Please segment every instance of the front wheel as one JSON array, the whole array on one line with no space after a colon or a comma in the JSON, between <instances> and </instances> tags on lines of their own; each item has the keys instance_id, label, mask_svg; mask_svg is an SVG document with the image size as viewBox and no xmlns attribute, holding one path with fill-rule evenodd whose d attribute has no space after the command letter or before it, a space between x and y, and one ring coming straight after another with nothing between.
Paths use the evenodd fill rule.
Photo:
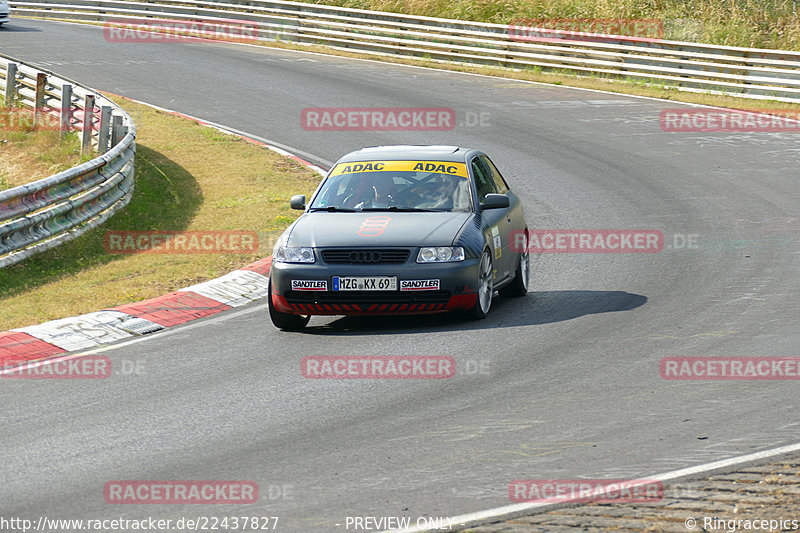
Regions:
<instances>
[{"instance_id":1,"label":"front wheel","mask_svg":"<svg viewBox=\"0 0 800 533\"><path fill-rule=\"evenodd\" d=\"M268 286L268 305L270 317L273 324L278 328L285 331L297 331L301 330L306 326L310 319L310 315L297 315L278 311L274 306L272 300L272 295L271 280Z\"/></svg>"},{"instance_id":2,"label":"front wheel","mask_svg":"<svg viewBox=\"0 0 800 533\"><path fill-rule=\"evenodd\" d=\"M488 315L492 302L494 290L494 283L493 264L491 255L488 250L484 250L479 263L479 273L477 283L478 288L476 301L474 307L468 312L468 316L473 319L483 319Z\"/></svg>"}]
</instances>

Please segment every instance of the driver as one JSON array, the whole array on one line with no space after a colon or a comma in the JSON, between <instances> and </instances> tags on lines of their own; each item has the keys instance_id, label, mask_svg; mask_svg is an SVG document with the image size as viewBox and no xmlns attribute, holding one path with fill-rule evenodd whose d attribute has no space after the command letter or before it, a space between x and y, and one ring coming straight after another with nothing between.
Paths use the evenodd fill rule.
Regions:
<instances>
[{"instance_id":1,"label":"driver","mask_svg":"<svg viewBox=\"0 0 800 533\"><path fill-rule=\"evenodd\" d=\"M394 181L389 177L377 177L372 178L372 183L364 190L366 197L362 195L362 200L354 206L355 209L372 208L387 208L395 203L394 199L392 195L394 191Z\"/></svg>"}]
</instances>

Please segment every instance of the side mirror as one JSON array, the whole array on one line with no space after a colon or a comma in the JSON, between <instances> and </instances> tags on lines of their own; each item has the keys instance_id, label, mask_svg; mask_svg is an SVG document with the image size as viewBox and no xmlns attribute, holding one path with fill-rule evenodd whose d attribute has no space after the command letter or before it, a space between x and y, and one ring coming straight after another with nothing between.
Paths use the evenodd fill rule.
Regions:
<instances>
[{"instance_id":1,"label":"side mirror","mask_svg":"<svg viewBox=\"0 0 800 533\"><path fill-rule=\"evenodd\" d=\"M290 205L291 209L300 210L304 210L306 206L306 199L305 195L293 195L290 200Z\"/></svg>"},{"instance_id":2,"label":"side mirror","mask_svg":"<svg viewBox=\"0 0 800 533\"><path fill-rule=\"evenodd\" d=\"M504 194L499 194L491 193L486 195L484 200L481 204L482 210L491 209L505 208L509 207L510 203L509 197Z\"/></svg>"}]
</instances>

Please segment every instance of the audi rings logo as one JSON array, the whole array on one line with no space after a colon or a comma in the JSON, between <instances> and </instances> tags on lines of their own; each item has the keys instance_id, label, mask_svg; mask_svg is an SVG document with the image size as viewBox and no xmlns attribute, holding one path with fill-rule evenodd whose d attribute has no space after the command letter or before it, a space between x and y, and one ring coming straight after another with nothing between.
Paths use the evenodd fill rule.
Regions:
<instances>
[{"instance_id":1,"label":"audi rings logo","mask_svg":"<svg viewBox=\"0 0 800 533\"><path fill-rule=\"evenodd\" d=\"M352 263L376 263L380 262L381 258L381 253L377 251L354 251L349 254L349 258Z\"/></svg>"},{"instance_id":2,"label":"audi rings logo","mask_svg":"<svg viewBox=\"0 0 800 533\"><path fill-rule=\"evenodd\" d=\"M358 235L366 237L374 237L382 234L392 217L380 216L366 218L363 222L358 232ZM353 252L357 254L362 252Z\"/></svg>"}]
</instances>

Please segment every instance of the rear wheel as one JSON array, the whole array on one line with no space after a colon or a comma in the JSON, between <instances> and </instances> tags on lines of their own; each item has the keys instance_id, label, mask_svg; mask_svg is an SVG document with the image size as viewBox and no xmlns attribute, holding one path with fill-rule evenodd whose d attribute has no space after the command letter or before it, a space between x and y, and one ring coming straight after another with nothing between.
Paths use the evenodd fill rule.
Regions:
<instances>
[{"instance_id":1,"label":"rear wheel","mask_svg":"<svg viewBox=\"0 0 800 533\"><path fill-rule=\"evenodd\" d=\"M508 285L498 291L501 296L506 297L517 297L524 296L528 293L529 275L529 263L530 265L529 253L526 249L520 254L514 280Z\"/></svg>"},{"instance_id":2,"label":"rear wheel","mask_svg":"<svg viewBox=\"0 0 800 533\"><path fill-rule=\"evenodd\" d=\"M491 255L488 250L484 250L479 263L479 273L477 283L478 288L476 301L474 307L468 312L468 316L473 319L484 319L488 314L491 306L494 290L493 264Z\"/></svg>"},{"instance_id":3,"label":"rear wheel","mask_svg":"<svg viewBox=\"0 0 800 533\"><path fill-rule=\"evenodd\" d=\"M297 331L301 330L306 326L310 319L310 315L296 315L279 311L274 306L272 300L272 293L271 282L270 280L268 291L268 304L270 317L273 324L280 329L286 331Z\"/></svg>"}]
</instances>

